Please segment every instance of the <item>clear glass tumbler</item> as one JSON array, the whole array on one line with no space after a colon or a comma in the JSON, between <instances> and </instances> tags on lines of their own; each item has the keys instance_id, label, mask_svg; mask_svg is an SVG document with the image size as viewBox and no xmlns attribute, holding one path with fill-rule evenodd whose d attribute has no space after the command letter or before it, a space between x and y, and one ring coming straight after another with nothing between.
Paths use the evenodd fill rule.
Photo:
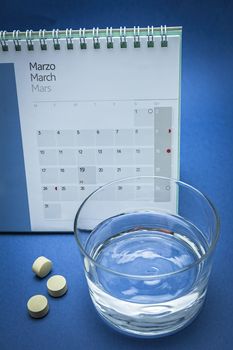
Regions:
<instances>
[{"instance_id":1,"label":"clear glass tumbler","mask_svg":"<svg viewBox=\"0 0 233 350\"><path fill-rule=\"evenodd\" d=\"M149 176L143 177L125 178L102 186L86 198L77 212L74 224L75 236L83 257L83 264L91 298L98 313L107 323L117 330L130 335L142 337L159 337L173 333L183 328L193 320L200 310L205 298L212 262L213 253L219 234L219 220L215 208L211 203L200 191L185 183L173 179Z\"/></svg>"}]
</instances>

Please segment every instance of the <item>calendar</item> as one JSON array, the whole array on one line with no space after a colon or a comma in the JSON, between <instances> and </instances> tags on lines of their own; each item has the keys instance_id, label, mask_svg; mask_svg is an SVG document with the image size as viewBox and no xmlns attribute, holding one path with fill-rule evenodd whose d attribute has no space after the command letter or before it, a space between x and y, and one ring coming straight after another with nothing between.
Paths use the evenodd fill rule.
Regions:
<instances>
[{"instance_id":1,"label":"calendar","mask_svg":"<svg viewBox=\"0 0 233 350\"><path fill-rule=\"evenodd\" d=\"M64 35L57 32L39 32L38 37L30 31L23 34L14 33L13 40L1 31L2 52L0 54L0 65L5 64L6 70L10 63L14 66L24 158L31 228L34 231L72 231L75 214L83 200L98 187L115 180L135 176L161 176L179 178L179 110L181 29L173 28L148 29L123 29L112 31L74 32L66 31ZM157 203L160 208L169 209L176 207L176 193L170 188L169 183L148 183L145 177L145 183L138 186L126 182L122 185L116 185L114 193L105 192L104 196L99 196L100 212L92 213L96 222L100 221L104 210L114 211L115 204L120 202L123 209L130 207L129 196L137 201L139 207Z\"/></svg>"}]
</instances>

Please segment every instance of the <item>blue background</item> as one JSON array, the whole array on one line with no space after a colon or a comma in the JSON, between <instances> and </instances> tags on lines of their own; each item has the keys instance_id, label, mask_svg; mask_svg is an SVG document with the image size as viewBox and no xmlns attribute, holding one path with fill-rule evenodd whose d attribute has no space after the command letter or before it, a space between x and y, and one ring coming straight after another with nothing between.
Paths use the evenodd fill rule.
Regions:
<instances>
[{"instance_id":1,"label":"blue background","mask_svg":"<svg viewBox=\"0 0 233 350\"><path fill-rule=\"evenodd\" d=\"M166 24L183 26L182 111L181 144L181 179L197 187L211 198L218 209L221 220L221 237L218 245L206 303L200 315L190 326L175 335L157 340L144 340L132 339L116 333L104 325L95 313L88 294L81 267L81 262L74 238L71 234L3 234L0 238L0 256L1 276L0 299L0 349L28 350L45 349L121 349L186 349L232 349L233 339L233 306L232 299L233 277L233 240L231 219L233 211L233 131L233 87L233 43L232 39L233 1L202 1L198 0L148 1L60 1L21 1L17 3L3 0L1 4L0 21L1 29L11 30L15 29L66 28L119 26L124 25L128 26L138 25L142 26ZM57 300L49 298L51 309L49 314L46 318L39 320L30 319L26 311L26 303L28 298L35 293L46 293L46 283L32 276L31 267L33 260L40 255L46 255L54 261L54 273L61 273L67 277L69 288L67 295ZM20 160L20 139L15 138L13 123L8 139L4 138L4 126L9 129L9 121L3 119L5 113L1 114L0 154L3 160L8 151L13 158L15 179L23 180L23 168ZM9 212L12 217L12 226L17 219L23 230L26 219L24 215L27 206L22 207L22 195L19 188L19 195L15 197ZM1 190L5 186L11 187L11 176L5 177L1 175ZM0 107L3 111L3 99L1 91ZM6 204L1 202L1 210Z\"/></svg>"}]
</instances>

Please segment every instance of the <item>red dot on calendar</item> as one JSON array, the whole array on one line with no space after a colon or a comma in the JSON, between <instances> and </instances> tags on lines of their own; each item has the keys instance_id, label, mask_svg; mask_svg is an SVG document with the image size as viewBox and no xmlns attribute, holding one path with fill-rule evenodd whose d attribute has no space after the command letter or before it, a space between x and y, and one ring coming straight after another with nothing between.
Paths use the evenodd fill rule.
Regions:
<instances>
[{"instance_id":1,"label":"red dot on calendar","mask_svg":"<svg viewBox=\"0 0 233 350\"><path fill-rule=\"evenodd\" d=\"M166 151L167 153L171 153L171 149L169 147Z\"/></svg>"}]
</instances>

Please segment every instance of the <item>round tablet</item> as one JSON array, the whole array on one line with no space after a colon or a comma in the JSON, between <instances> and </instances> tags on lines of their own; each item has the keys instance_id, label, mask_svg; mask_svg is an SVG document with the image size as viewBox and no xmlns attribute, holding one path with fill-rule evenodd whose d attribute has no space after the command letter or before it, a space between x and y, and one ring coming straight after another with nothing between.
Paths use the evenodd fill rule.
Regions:
<instances>
[{"instance_id":1,"label":"round tablet","mask_svg":"<svg viewBox=\"0 0 233 350\"><path fill-rule=\"evenodd\" d=\"M41 318L45 316L48 312L49 310L49 306L48 301L46 297L42 295L34 295L28 300L27 305L28 311L31 317L36 318Z\"/></svg>"},{"instance_id":2,"label":"round tablet","mask_svg":"<svg viewBox=\"0 0 233 350\"><path fill-rule=\"evenodd\" d=\"M59 297L65 294L67 290L67 285L66 280L63 276L59 275L55 275L48 279L47 284L48 292L51 296L55 297Z\"/></svg>"},{"instance_id":3,"label":"round tablet","mask_svg":"<svg viewBox=\"0 0 233 350\"><path fill-rule=\"evenodd\" d=\"M39 277L42 278L49 274L52 268L52 264L51 260L50 260L43 256L39 256L34 262L32 266L32 269L35 274Z\"/></svg>"}]
</instances>

